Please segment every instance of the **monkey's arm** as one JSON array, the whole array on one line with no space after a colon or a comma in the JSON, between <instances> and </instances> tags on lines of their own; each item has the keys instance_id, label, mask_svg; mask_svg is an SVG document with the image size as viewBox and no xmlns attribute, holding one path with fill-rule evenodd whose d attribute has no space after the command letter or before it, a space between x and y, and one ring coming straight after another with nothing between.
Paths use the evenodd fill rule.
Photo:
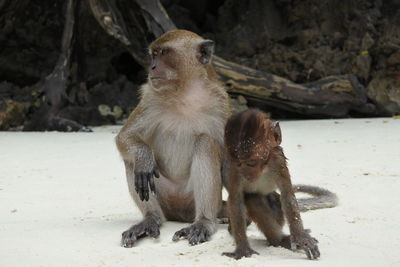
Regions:
<instances>
[{"instance_id":1,"label":"monkey's arm","mask_svg":"<svg viewBox=\"0 0 400 267\"><path fill-rule=\"evenodd\" d=\"M136 120L140 114L140 107L137 107L131 115L126 123L116 138L116 145L124 161L133 163L135 184L135 189L141 200L149 201L149 189L155 193L155 185L153 176L159 177L159 171L151 148L144 142L140 136L139 131L134 128Z\"/></svg>"},{"instance_id":2,"label":"monkey's arm","mask_svg":"<svg viewBox=\"0 0 400 267\"><path fill-rule=\"evenodd\" d=\"M281 197L282 207L288 222L291 236L292 247L299 247L305 251L309 259L317 259L320 255L320 253L317 245L318 241L314 238L310 236L308 232L304 230L304 229L297 201L295 196L286 162L286 159L281 148L277 148L275 155L271 158L271 162L274 169L275 176L274 177L276 183L281 193Z\"/></svg>"},{"instance_id":3,"label":"monkey's arm","mask_svg":"<svg viewBox=\"0 0 400 267\"><path fill-rule=\"evenodd\" d=\"M226 188L228 188L229 177L230 171L230 161L226 152L225 152L223 156L221 170L221 175L223 186Z\"/></svg>"},{"instance_id":4,"label":"monkey's arm","mask_svg":"<svg viewBox=\"0 0 400 267\"><path fill-rule=\"evenodd\" d=\"M230 167L229 173L228 188L229 193L228 202L228 210L230 221L231 232L235 240L236 244L236 248L234 252L225 252L221 255L223 255L237 259L244 257L249 257L253 254L257 254L259 253L250 248L247 237L246 232L247 225L246 220L246 213L244 203L244 196L243 189L241 181L242 180L235 168Z\"/></svg>"}]
</instances>

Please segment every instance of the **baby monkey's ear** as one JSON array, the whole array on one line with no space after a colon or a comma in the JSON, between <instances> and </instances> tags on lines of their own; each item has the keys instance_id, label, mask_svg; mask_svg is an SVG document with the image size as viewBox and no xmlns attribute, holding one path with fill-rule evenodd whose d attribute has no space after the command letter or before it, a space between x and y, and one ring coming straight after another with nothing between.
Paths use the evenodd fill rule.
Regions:
<instances>
[{"instance_id":1,"label":"baby monkey's ear","mask_svg":"<svg viewBox=\"0 0 400 267\"><path fill-rule=\"evenodd\" d=\"M273 134L274 139L278 146L281 144L282 138L281 133L281 129L279 123L280 122L273 122L271 126L271 130Z\"/></svg>"}]
</instances>

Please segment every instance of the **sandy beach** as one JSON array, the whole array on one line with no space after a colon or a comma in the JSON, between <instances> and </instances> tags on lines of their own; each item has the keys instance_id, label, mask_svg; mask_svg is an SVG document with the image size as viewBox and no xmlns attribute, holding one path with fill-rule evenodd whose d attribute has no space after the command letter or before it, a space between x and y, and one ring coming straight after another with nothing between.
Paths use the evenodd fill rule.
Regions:
<instances>
[{"instance_id":1,"label":"sandy beach","mask_svg":"<svg viewBox=\"0 0 400 267\"><path fill-rule=\"evenodd\" d=\"M120 246L121 233L142 217L129 195L123 165L114 144L114 138L118 130L116 126L95 128L93 133L62 133L54 132L38 133L16 132L0 132L0 267L19 266L192 266L396 266L400 266L399 250L400 246L400 120L389 118L361 119L287 121L281 122L284 150L288 159L293 182L322 186L338 194L340 203L339 207L302 213L305 227L312 230L312 235L319 240L321 258L316 261L308 261L304 253L291 251L280 248L267 247L262 235L252 223L248 230L250 245L261 254L238 261L221 256L221 252L234 250L234 243L225 225L220 225L210 241L196 246L190 246L186 240L172 242L172 234L188 224L167 221L162 227L160 238L141 240L135 247L127 249Z\"/></svg>"}]
</instances>

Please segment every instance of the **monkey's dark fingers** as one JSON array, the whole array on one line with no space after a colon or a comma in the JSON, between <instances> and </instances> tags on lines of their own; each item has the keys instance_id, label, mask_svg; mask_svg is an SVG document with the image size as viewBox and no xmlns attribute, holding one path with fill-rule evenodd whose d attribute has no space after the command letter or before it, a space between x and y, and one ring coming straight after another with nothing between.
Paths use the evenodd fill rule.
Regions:
<instances>
[{"instance_id":1,"label":"monkey's dark fingers","mask_svg":"<svg viewBox=\"0 0 400 267\"><path fill-rule=\"evenodd\" d=\"M186 238L189 234L189 230L188 228L184 228L176 232L175 233L172 239L173 241L177 241L181 238L183 237Z\"/></svg>"},{"instance_id":2,"label":"monkey's dark fingers","mask_svg":"<svg viewBox=\"0 0 400 267\"><path fill-rule=\"evenodd\" d=\"M146 230L146 234L151 237L156 238L158 238L160 234L160 230L158 225L154 224L150 225L149 225Z\"/></svg>"},{"instance_id":3,"label":"monkey's dark fingers","mask_svg":"<svg viewBox=\"0 0 400 267\"><path fill-rule=\"evenodd\" d=\"M125 233L129 231L127 231L122 234L122 236L121 245L126 248L128 248L133 247L135 243L137 240L136 236L129 235L129 233Z\"/></svg>"},{"instance_id":4,"label":"monkey's dark fingers","mask_svg":"<svg viewBox=\"0 0 400 267\"><path fill-rule=\"evenodd\" d=\"M142 172L141 178L142 182L140 183L142 184L141 191L142 197L142 201L147 201L146 198L146 192L147 184L146 175L143 173Z\"/></svg>"},{"instance_id":5,"label":"monkey's dark fingers","mask_svg":"<svg viewBox=\"0 0 400 267\"><path fill-rule=\"evenodd\" d=\"M142 192L142 179L141 175L143 174L139 173L138 173L135 178L135 185L137 188L136 192L137 192L141 201L143 201Z\"/></svg>"},{"instance_id":6,"label":"monkey's dark fingers","mask_svg":"<svg viewBox=\"0 0 400 267\"><path fill-rule=\"evenodd\" d=\"M140 174L136 173L134 175L135 191L138 193L139 193L138 189L139 191L139 184L138 186L139 180L139 175Z\"/></svg>"},{"instance_id":7,"label":"monkey's dark fingers","mask_svg":"<svg viewBox=\"0 0 400 267\"><path fill-rule=\"evenodd\" d=\"M192 233L190 237L189 238L189 244L194 245L201 243L203 243L209 240L210 236L209 232L208 231L204 231L198 230L196 232Z\"/></svg>"},{"instance_id":8,"label":"monkey's dark fingers","mask_svg":"<svg viewBox=\"0 0 400 267\"><path fill-rule=\"evenodd\" d=\"M158 229L154 229L156 230L152 230L146 231L146 233L147 235L153 238L158 238L160 234L160 230Z\"/></svg>"},{"instance_id":9,"label":"monkey's dark fingers","mask_svg":"<svg viewBox=\"0 0 400 267\"><path fill-rule=\"evenodd\" d=\"M149 178L149 184L151 192L154 194L156 193L155 182L154 184L154 179L153 175L150 175Z\"/></svg>"},{"instance_id":10,"label":"monkey's dark fingers","mask_svg":"<svg viewBox=\"0 0 400 267\"><path fill-rule=\"evenodd\" d=\"M306 253L308 259L312 260L316 259L320 257L320 253L318 247L316 246L312 247L305 247L304 250Z\"/></svg>"},{"instance_id":11,"label":"monkey's dark fingers","mask_svg":"<svg viewBox=\"0 0 400 267\"><path fill-rule=\"evenodd\" d=\"M133 247L136 242L139 238L143 237L145 233L141 226L139 225L135 225L126 231L122 233L122 241L121 239L122 246L127 247L125 248Z\"/></svg>"},{"instance_id":12,"label":"monkey's dark fingers","mask_svg":"<svg viewBox=\"0 0 400 267\"><path fill-rule=\"evenodd\" d=\"M149 182L149 178L151 174L147 173L145 173L144 175L143 173L144 189L143 187L144 193L144 197L145 201L148 201L149 199L149 188L148 184Z\"/></svg>"},{"instance_id":13,"label":"monkey's dark fingers","mask_svg":"<svg viewBox=\"0 0 400 267\"><path fill-rule=\"evenodd\" d=\"M144 172L143 174L142 172L140 175L140 180L139 184L140 190L139 188L140 192L140 197L141 201L145 201L145 196L146 192L145 191L147 186L147 182L145 176Z\"/></svg>"},{"instance_id":14,"label":"monkey's dark fingers","mask_svg":"<svg viewBox=\"0 0 400 267\"><path fill-rule=\"evenodd\" d=\"M308 248L306 248L304 249L308 259L312 260L313 258L313 256L310 249Z\"/></svg>"},{"instance_id":15,"label":"monkey's dark fingers","mask_svg":"<svg viewBox=\"0 0 400 267\"><path fill-rule=\"evenodd\" d=\"M314 246L316 247L310 249L314 260L315 259L316 259L320 257L320 252L317 246Z\"/></svg>"},{"instance_id":16,"label":"monkey's dark fingers","mask_svg":"<svg viewBox=\"0 0 400 267\"><path fill-rule=\"evenodd\" d=\"M203 239L205 239L205 235L204 234L200 229L195 228L191 230L188 239L188 241L190 245L195 245L199 243L201 243L207 241Z\"/></svg>"}]
</instances>

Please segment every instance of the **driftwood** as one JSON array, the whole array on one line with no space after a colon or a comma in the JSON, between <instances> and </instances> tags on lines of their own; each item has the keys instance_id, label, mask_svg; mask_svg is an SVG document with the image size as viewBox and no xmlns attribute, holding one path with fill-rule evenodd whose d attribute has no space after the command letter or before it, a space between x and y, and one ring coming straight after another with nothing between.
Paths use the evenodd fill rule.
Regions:
<instances>
[{"instance_id":1,"label":"driftwood","mask_svg":"<svg viewBox=\"0 0 400 267\"><path fill-rule=\"evenodd\" d=\"M300 85L278 76L263 72L231 62L215 56L213 62L217 72L224 83L229 93L240 94L263 103L268 106L299 114L318 117L323 116L339 117L348 115L351 110L363 114L369 114L375 111L375 106L367 102L366 89L360 84L354 75L331 76L311 83ZM169 18L164 9L158 0L116 1L125 7L120 9L110 0L89 0L95 17L107 32L124 43L133 57L145 68L148 64L148 58L145 49L151 41L166 31L176 28ZM128 31L126 25L132 26L134 30ZM153 38L143 38L149 35Z\"/></svg>"},{"instance_id":2,"label":"driftwood","mask_svg":"<svg viewBox=\"0 0 400 267\"><path fill-rule=\"evenodd\" d=\"M260 100L268 106L300 114L312 116L328 116L339 117L347 115L351 109L360 113L370 113L374 111L374 106L367 103L366 90L358 81L354 75L330 76L312 83L300 85L278 76L256 70L224 60L218 57L214 57L214 65L221 79L229 92Z\"/></svg>"},{"instance_id":3,"label":"driftwood","mask_svg":"<svg viewBox=\"0 0 400 267\"><path fill-rule=\"evenodd\" d=\"M134 1L126 0L121 0L117 1L111 0L89 0L89 5L95 18L106 32L123 43L134 59L143 66L148 66L147 48L149 43L166 31L177 28L169 18L165 10L159 1L153 0L138 0Z\"/></svg>"},{"instance_id":4,"label":"driftwood","mask_svg":"<svg viewBox=\"0 0 400 267\"><path fill-rule=\"evenodd\" d=\"M71 63L71 58L76 40L75 36L76 30L75 20L79 13L79 9L81 2L80 0L68 0L66 10L66 16L65 23L61 45L61 52L55 67L52 72L38 85L38 91L44 93L45 99L37 112L33 116L29 122L28 121L24 127L25 131L47 130L70 131L91 131L88 128L74 121L58 116L58 113L66 101L74 102L75 98L74 95L68 96L67 93L68 79L75 80L77 79L71 76L77 72L73 73Z\"/></svg>"}]
</instances>

